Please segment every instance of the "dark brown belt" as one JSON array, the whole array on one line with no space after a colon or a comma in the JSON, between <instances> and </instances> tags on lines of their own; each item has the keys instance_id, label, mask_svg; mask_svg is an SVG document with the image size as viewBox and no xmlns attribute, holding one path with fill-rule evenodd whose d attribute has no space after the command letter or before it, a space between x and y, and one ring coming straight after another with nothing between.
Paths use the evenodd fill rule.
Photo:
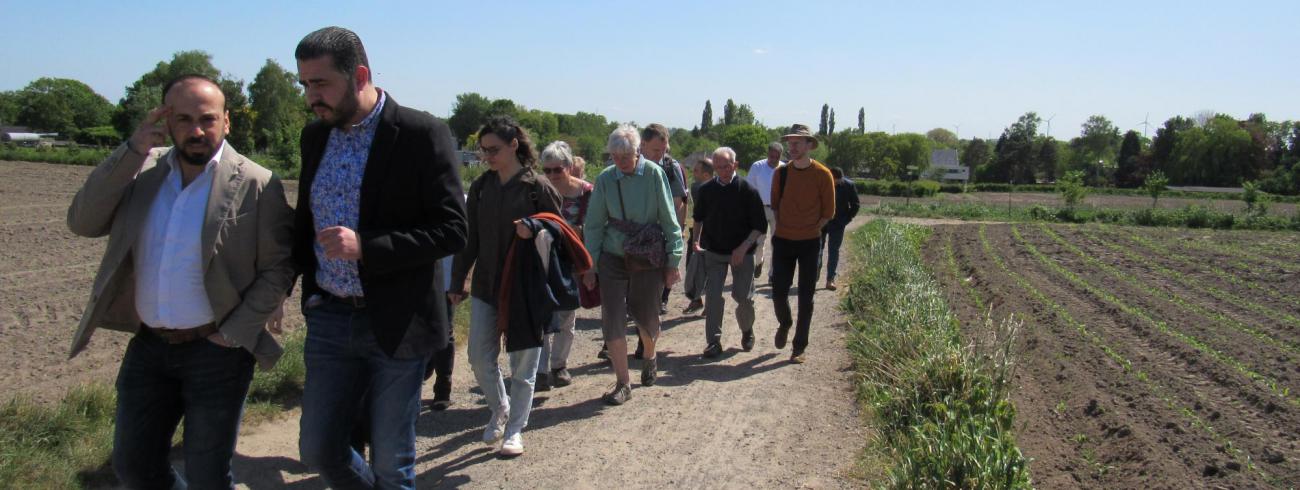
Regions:
<instances>
[{"instance_id":1,"label":"dark brown belt","mask_svg":"<svg viewBox=\"0 0 1300 490\"><path fill-rule=\"evenodd\" d=\"M209 323L198 327L186 329L174 329L156 328L142 323L141 327L162 339L169 344L181 344L204 338L219 331L216 323Z\"/></svg>"},{"instance_id":2,"label":"dark brown belt","mask_svg":"<svg viewBox=\"0 0 1300 490\"><path fill-rule=\"evenodd\" d=\"M355 296L341 297L322 291L323 297L327 300L349 305L357 309L362 309L366 308L366 304L365 297L361 296Z\"/></svg>"}]
</instances>

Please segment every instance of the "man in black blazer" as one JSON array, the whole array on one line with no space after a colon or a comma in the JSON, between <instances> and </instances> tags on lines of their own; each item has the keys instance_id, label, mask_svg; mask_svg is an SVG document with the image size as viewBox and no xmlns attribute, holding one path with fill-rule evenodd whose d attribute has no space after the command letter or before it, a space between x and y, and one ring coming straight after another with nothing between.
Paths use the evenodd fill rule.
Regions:
<instances>
[{"instance_id":1,"label":"man in black blazer","mask_svg":"<svg viewBox=\"0 0 1300 490\"><path fill-rule=\"evenodd\" d=\"M299 439L302 460L334 488L414 487L414 429L425 365L431 352L446 345L449 327L438 260L460 250L466 244L467 223L454 143L447 125L426 113L399 106L393 98L373 85L370 66L359 37L350 30L329 26L305 36L295 51L300 81L305 88L307 101L319 119L305 126L300 137L303 161L296 213L293 255L302 277L303 312L308 324L305 357L307 371ZM349 446L350 435L360 416L369 427L373 466Z\"/></svg>"}]
</instances>

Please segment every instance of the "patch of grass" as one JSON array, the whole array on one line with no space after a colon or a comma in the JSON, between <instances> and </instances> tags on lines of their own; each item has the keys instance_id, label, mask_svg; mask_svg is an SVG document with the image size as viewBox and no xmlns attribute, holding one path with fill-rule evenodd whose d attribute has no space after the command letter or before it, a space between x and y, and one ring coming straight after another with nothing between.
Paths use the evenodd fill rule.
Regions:
<instances>
[{"instance_id":1,"label":"patch of grass","mask_svg":"<svg viewBox=\"0 0 1300 490\"><path fill-rule=\"evenodd\" d=\"M854 272L841 308L853 315L850 348L858 367L858 397L868 408L880 433L867 461L885 461L884 477L896 488L1029 488L1031 484L1026 461L1012 435L1016 410L1008 397L1011 377L1010 346L1017 324L1008 321L993 329L985 343L963 344L958 322L944 301L942 291L920 258L920 243L929 230L877 219L852 235L850 250L859 266Z\"/></svg>"},{"instance_id":2,"label":"patch of grass","mask_svg":"<svg viewBox=\"0 0 1300 490\"><path fill-rule=\"evenodd\" d=\"M38 162L93 166L98 164L112 152L113 148L85 148L73 146L69 147L35 148L6 144L0 146L0 160Z\"/></svg>"},{"instance_id":3,"label":"patch of grass","mask_svg":"<svg viewBox=\"0 0 1300 490\"><path fill-rule=\"evenodd\" d=\"M114 389L108 385L89 385L72 389L61 402L53 406L47 406L24 399L14 399L0 406L0 485L15 485L10 488L50 489L73 488L101 482L94 472L105 465L111 453L116 402Z\"/></svg>"}]
</instances>

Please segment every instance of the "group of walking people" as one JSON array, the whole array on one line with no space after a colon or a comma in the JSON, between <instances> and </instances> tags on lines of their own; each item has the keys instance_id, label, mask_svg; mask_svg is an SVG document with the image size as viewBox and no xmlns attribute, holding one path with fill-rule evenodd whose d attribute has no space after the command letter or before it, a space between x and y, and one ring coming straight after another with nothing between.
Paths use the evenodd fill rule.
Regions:
<instances>
[{"instance_id":1,"label":"group of walking people","mask_svg":"<svg viewBox=\"0 0 1300 490\"><path fill-rule=\"evenodd\" d=\"M605 350L615 381L601 399L612 406L627 403L632 396L627 335L628 317L635 322L642 387L657 382L660 320L684 259L692 263L686 287L690 311L704 310L706 335L702 356L722 355L723 285L730 274L743 351L756 343L753 296L769 235L771 243L770 279L777 322L773 344L782 350L794 328L790 363L805 363L821 248L830 241L827 284L833 290L838 242L858 203L851 186L838 185L829 169L809 156L818 140L798 123L741 179L734 150L723 146L692 164L695 185L687 191L685 167L668 155L670 133L661 125L617 127L607 138L609 165L588 183L582 175L585 164L564 141L548 143L538 155L527 131L508 117L492 117L475 135L486 172L463 190L453 136L446 123L404 106L377 86L361 39L347 28L327 27L306 35L295 49L299 78L316 118L301 131L302 168L296 208L289 207L282 182L226 143L230 120L219 84L203 75L180 76L162 88L162 105L148 114L133 135L92 172L68 209L68 227L78 235L110 238L91 296L72 343L72 356L84 350L98 327L133 333L116 380L118 397L112 465L129 488L232 488L230 462L255 364L267 370L278 360L282 303L299 283L307 329L299 448L302 461L332 488L414 488L415 430L423 381L436 372L433 409L450 404L451 316L459 302L469 301L468 360L490 412L482 437L505 457L520 455L534 392L570 385L568 364L578 307L599 304ZM167 462L172 436L184 420L184 474ZM798 271L798 317L793 318L787 295ZM509 384L499 361L505 349ZM684 234L689 201L693 226Z\"/></svg>"}]
</instances>

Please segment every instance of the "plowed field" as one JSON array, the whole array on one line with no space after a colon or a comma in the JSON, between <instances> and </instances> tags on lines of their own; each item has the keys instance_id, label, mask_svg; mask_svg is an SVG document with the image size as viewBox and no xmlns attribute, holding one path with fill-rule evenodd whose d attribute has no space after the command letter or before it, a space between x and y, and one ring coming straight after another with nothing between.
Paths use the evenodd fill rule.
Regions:
<instances>
[{"instance_id":1,"label":"plowed field","mask_svg":"<svg viewBox=\"0 0 1300 490\"><path fill-rule=\"evenodd\" d=\"M1300 235L1024 224L938 226L924 250L969 336L980 336L987 315L995 322L1012 315L1022 320L1013 402L1017 403L1020 447L1031 459L1032 478L1043 488L1079 487L1111 488L1294 487L1300 482L1300 286L1296 281L1300 266Z\"/></svg>"}]
</instances>

